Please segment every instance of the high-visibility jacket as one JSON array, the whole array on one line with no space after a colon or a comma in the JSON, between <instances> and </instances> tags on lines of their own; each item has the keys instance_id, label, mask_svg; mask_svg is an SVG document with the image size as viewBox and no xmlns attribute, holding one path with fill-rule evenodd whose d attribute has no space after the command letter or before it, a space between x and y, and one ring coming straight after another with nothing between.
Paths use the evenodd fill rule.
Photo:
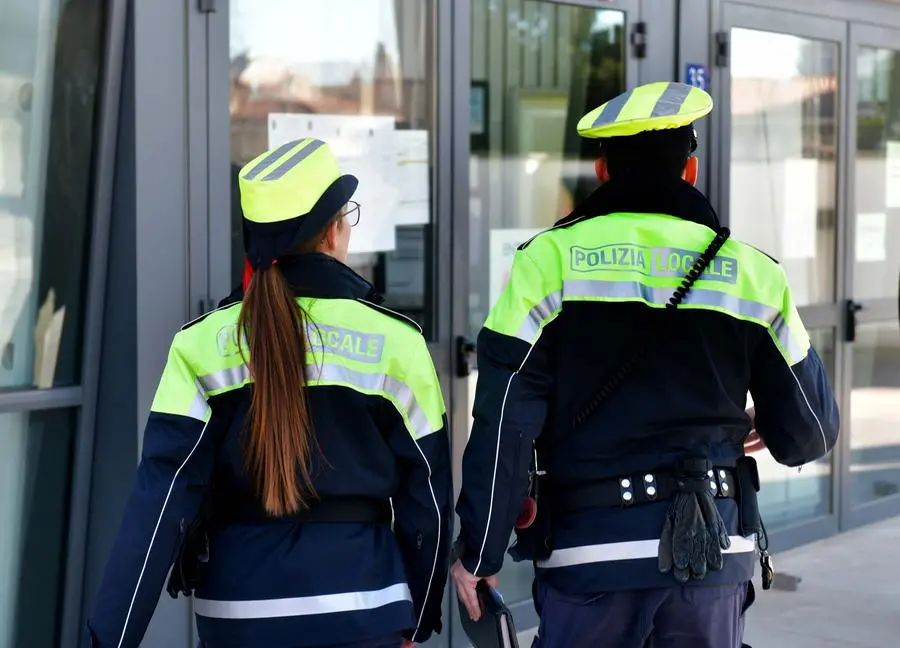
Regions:
<instances>
[{"instance_id":1,"label":"high-visibility jacket","mask_svg":"<svg viewBox=\"0 0 900 648\"><path fill-rule=\"evenodd\" d=\"M748 390L755 401L757 428L777 462L796 467L829 453L838 435L839 414L825 371L797 312L783 268L765 254L737 240L728 240L675 313L665 312L665 304L713 237L719 222L705 197L685 181L638 184L609 182L594 193L581 217L567 219L518 248L508 282L477 340L479 376L474 403L474 424L463 458L463 485L457 508L461 523L459 552L467 570L481 576L498 573L526 490L533 442L540 437L541 467L554 485L576 487L600 480L630 477L628 484L640 484L647 473L673 465L681 458L702 456L717 466L735 467L751 425L745 409ZM657 563L658 542L669 501L651 501L641 505L584 509L552 520L552 554L536 564L537 576L565 593L587 593L677 585L671 574L660 574ZM736 583L752 578L755 544L738 533L738 509L734 499L720 498L716 502L733 538L722 571L709 573L701 585ZM572 422L601 388L604 377L625 361L624 354L645 316L654 324L650 349L613 394L579 426Z\"/></svg>"},{"instance_id":2,"label":"high-visibility jacket","mask_svg":"<svg viewBox=\"0 0 900 648\"><path fill-rule=\"evenodd\" d=\"M391 499L394 524L300 523L290 520L212 522L210 534L209 562L193 601L201 639L220 648L258 646L291 648L349 643L400 631L420 643L441 628L441 609L451 517L451 470L445 411L439 383L424 339L415 323L374 304L372 287L343 264L322 255L283 258L279 263L308 317L307 381L311 418L320 451L312 456L311 475L319 497L352 496ZM146 426L142 458L121 526L89 624L96 646L125 648L138 646L152 615L174 555L212 483L237 499L256 501L254 491L244 467L242 444L252 382L237 345L236 324L241 305L232 301L185 326L175 337Z\"/></svg>"}]
</instances>

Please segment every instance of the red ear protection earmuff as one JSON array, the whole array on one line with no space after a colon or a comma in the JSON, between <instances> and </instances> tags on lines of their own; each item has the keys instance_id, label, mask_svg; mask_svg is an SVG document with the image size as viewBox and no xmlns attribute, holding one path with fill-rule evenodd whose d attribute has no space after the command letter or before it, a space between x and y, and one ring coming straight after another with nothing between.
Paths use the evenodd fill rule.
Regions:
<instances>
[{"instance_id":1,"label":"red ear protection earmuff","mask_svg":"<svg viewBox=\"0 0 900 648\"><path fill-rule=\"evenodd\" d=\"M609 174L605 162L602 158L598 158L595 162L595 174L597 178L600 183L605 183L609 181Z\"/></svg>"},{"instance_id":2,"label":"red ear protection earmuff","mask_svg":"<svg viewBox=\"0 0 900 648\"><path fill-rule=\"evenodd\" d=\"M242 278L242 290L246 293L253 275L253 269L249 261L249 259L245 259L244 268Z\"/></svg>"}]
</instances>

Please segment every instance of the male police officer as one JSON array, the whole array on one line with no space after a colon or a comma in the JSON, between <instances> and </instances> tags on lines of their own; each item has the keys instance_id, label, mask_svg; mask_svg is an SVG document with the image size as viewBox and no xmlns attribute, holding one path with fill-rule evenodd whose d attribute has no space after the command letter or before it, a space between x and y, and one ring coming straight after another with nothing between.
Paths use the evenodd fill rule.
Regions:
<instances>
[{"instance_id":1,"label":"male police officer","mask_svg":"<svg viewBox=\"0 0 900 648\"><path fill-rule=\"evenodd\" d=\"M755 427L777 462L797 467L829 453L838 435L839 415L824 369L799 318L783 269L764 253L729 238L706 198L692 186L697 178L696 135L691 123L712 111L712 98L702 90L678 83L652 83L624 93L585 116L578 125L580 135L601 140L596 172L601 185L574 213L518 248L506 288L477 339L479 372L472 433L463 459L463 484L457 508L461 523L453 574L461 600L474 618L480 613L473 585L499 572L512 529L518 538L510 552L514 559L535 561L535 603L542 620L535 645L543 648L601 646L612 648L728 648L741 646L743 612L753 599L751 579L759 541L765 581L772 575L756 501L758 476L742 445L753 425L745 409L748 390L755 400Z\"/></svg>"}]
</instances>

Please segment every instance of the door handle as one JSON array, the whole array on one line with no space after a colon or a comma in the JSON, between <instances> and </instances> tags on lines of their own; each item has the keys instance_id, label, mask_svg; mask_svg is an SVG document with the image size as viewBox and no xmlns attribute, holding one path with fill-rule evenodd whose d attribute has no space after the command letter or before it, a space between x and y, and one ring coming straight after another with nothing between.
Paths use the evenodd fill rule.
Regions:
<instances>
[{"instance_id":1,"label":"door handle","mask_svg":"<svg viewBox=\"0 0 900 648\"><path fill-rule=\"evenodd\" d=\"M477 349L475 341L466 336L458 336L456 342L456 376L462 378L469 376L472 372L477 370Z\"/></svg>"},{"instance_id":2,"label":"door handle","mask_svg":"<svg viewBox=\"0 0 900 648\"><path fill-rule=\"evenodd\" d=\"M851 299L846 301L845 305L844 338L844 342L853 342L856 340L857 320L857 313L864 309L864 305Z\"/></svg>"}]
</instances>

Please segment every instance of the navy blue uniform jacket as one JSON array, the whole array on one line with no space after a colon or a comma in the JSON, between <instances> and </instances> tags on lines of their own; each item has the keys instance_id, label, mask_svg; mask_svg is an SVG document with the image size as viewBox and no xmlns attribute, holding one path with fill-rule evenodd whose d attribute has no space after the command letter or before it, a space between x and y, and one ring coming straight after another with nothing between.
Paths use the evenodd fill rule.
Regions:
<instances>
[{"instance_id":1,"label":"navy blue uniform jacket","mask_svg":"<svg viewBox=\"0 0 900 648\"><path fill-rule=\"evenodd\" d=\"M392 331L401 338L400 355L391 352L390 376L372 365L354 373L351 364L326 360L316 367L320 380L308 389L311 416L321 453L314 456L311 471L317 494L324 499L335 495L392 499L394 526L361 523L300 523L289 520L212 524L209 563L193 602L201 639L218 648L288 648L352 643L401 631L421 643L440 628L451 516L450 454L440 387L424 340L414 323L368 302L373 298L371 286L347 267L321 254L285 260L279 265L298 295L350 312L350 323L315 322L328 327L322 343L366 340L340 349L348 358L372 347L373 330ZM88 626L94 645L102 648L134 648L141 643L184 531L195 518L211 483L228 494L226 502L256 500L244 466L241 440L250 398L249 374L240 372L243 364L219 375L198 376L197 385L206 386L210 415L205 427L200 419L152 411L146 428L142 457L123 519ZM400 380L413 369L435 411L426 420L415 398L422 395ZM240 309L234 298L204 317L228 320L227 309ZM209 389L216 381L243 380L230 390ZM209 329L220 344L230 345L231 338ZM391 332L381 342L387 358ZM338 371L329 382L328 371Z\"/></svg>"},{"instance_id":2,"label":"navy blue uniform jacket","mask_svg":"<svg viewBox=\"0 0 900 648\"><path fill-rule=\"evenodd\" d=\"M477 340L479 376L474 405L474 425L464 454L462 490L456 509L461 521L462 564L480 577L499 572L526 488L532 442L542 435L542 467L557 483L574 485L627 475L639 483L646 471L668 467L681 457L701 455L719 466L732 467L743 452L743 442L752 425L745 411L748 390L755 401L757 428L773 457L783 465L800 466L825 455L837 440L840 417L822 363L813 349L793 368L786 363L768 332L761 326L711 310L681 309L677 334L660 329L667 342L645 356L615 393L579 427L572 429L571 421L592 399L605 376L623 362L622 350L629 346L637 323L649 309L641 302L568 301L533 344L484 327ZM669 501L632 506L579 511L554 521L552 556L536 564L538 578L565 592L572 594L672 586L677 581L657 570L658 541ZM592 195L584 211L590 219L613 213L664 214L710 227L709 239L719 222L706 198L690 184L679 180L650 186L604 185ZM753 542L738 535L736 501L721 498L716 502L731 532L733 544L722 571L710 573L702 583L708 585L744 582L752 577L755 554ZM594 248L614 241L578 240L578 244ZM557 225L576 228L582 219Z\"/></svg>"}]
</instances>

